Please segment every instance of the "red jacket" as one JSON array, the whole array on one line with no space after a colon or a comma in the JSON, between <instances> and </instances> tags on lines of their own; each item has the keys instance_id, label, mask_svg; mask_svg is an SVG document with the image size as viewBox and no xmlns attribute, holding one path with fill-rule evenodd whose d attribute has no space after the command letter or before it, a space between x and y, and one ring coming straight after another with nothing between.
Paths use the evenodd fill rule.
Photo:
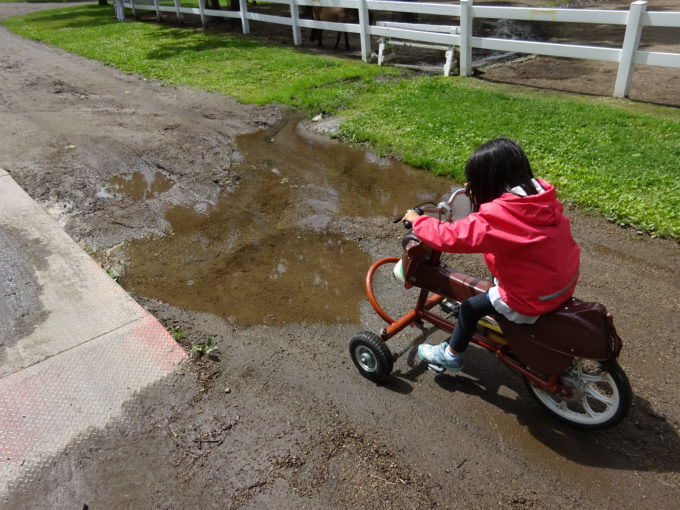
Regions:
<instances>
[{"instance_id":1,"label":"red jacket","mask_svg":"<svg viewBox=\"0 0 680 510\"><path fill-rule=\"evenodd\" d=\"M554 187L547 182L538 180L546 192L523 197L508 192L488 203L482 204L479 211L453 223L444 223L428 216L421 216L414 222L413 231L424 242L436 250L455 253L484 253L484 262L497 279L501 298L513 309L522 314L532 316L548 313L556 308L572 295L578 279L580 249L571 236L569 220L564 216L562 204L557 200Z\"/></svg>"}]
</instances>

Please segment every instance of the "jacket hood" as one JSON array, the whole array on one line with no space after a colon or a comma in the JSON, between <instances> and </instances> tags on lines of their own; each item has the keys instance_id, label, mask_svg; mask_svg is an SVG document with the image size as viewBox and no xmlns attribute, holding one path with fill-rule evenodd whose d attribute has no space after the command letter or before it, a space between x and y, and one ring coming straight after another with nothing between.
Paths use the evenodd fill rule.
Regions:
<instances>
[{"instance_id":1,"label":"jacket hood","mask_svg":"<svg viewBox=\"0 0 680 510\"><path fill-rule=\"evenodd\" d=\"M554 186L545 181L537 179L545 191L541 193L522 197L511 193L506 193L489 204L485 204L479 209L484 209L484 206L493 204L501 208L507 213L518 218L527 223L538 225L554 225L562 216L563 205L556 199L556 192Z\"/></svg>"}]
</instances>

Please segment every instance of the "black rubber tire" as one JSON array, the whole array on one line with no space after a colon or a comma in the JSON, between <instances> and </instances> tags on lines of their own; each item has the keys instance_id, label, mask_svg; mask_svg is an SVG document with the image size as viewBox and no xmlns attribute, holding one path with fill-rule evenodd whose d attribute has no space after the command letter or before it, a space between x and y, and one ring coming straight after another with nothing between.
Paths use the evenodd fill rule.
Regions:
<instances>
[{"instance_id":1,"label":"black rubber tire","mask_svg":"<svg viewBox=\"0 0 680 510\"><path fill-rule=\"evenodd\" d=\"M350 357L362 376L374 382L381 382L387 379L391 373L393 368L393 357L391 352L383 340L373 333L366 331L355 334L350 341L349 346Z\"/></svg>"},{"instance_id":2,"label":"black rubber tire","mask_svg":"<svg viewBox=\"0 0 680 510\"><path fill-rule=\"evenodd\" d=\"M617 398L611 412L607 413L603 413L604 418L594 417L586 417L584 412L583 417L579 417L577 413L573 413L573 418L565 411L560 411L543 401L540 394L542 392L544 397L549 394L533 386L528 380L524 379L525 384L529 393L540 406L551 415L575 428L590 430L596 430L609 428L614 426L620 422L627 414L631 405L633 392L629 381L624 371L617 363L613 363L608 371L612 382L615 387Z\"/></svg>"}]
</instances>

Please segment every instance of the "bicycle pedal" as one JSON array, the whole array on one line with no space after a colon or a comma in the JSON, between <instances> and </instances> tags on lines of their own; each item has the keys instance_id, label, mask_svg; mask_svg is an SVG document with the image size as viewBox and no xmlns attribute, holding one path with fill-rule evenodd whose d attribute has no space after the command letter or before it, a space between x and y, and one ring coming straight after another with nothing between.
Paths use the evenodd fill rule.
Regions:
<instances>
[{"instance_id":1,"label":"bicycle pedal","mask_svg":"<svg viewBox=\"0 0 680 510\"><path fill-rule=\"evenodd\" d=\"M444 373L446 369L443 367L436 365L432 364L428 364L428 369L436 374L440 374Z\"/></svg>"},{"instance_id":2,"label":"bicycle pedal","mask_svg":"<svg viewBox=\"0 0 680 510\"><path fill-rule=\"evenodd\" d=\"M440 309L447 314L457 316L460 308L460 303L456 302L452 302L447 300L440 302Z\"/></svg>"}]
</instances>

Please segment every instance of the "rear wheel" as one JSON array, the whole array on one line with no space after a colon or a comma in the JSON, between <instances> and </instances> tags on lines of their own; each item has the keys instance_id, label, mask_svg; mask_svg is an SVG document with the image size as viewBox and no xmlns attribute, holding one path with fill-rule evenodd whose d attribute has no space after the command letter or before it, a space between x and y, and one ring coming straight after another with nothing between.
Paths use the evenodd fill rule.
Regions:
<instances>
[{"instance_id":1,"label":"rear wheel","mask_svg":"<svg viewBox=\"0 0 680 510\"><path fill-rule=\"evenodd\" d=\"M600 363L592 360L578 360L570 369L561 376L560 383L571 388L572 394L568 397L548 392L533 385L525 378L525 383L530 393L540 406L559 419L575 427L585 429L602 429L614 426L626 416L632 400L632 391L626 375L617 363L613 363L608 370L604 369Z\"/></svg>"},{"instance_id":2,"label":"rear wheel","mask_svg":"<svg viewBox=\"0 0 680 510\"><path fill-rule=\"evenodd\" d=\"M370 332L364 331L353 336L350 342L349 347L350 355L355 365L361 374L368 379L375 382L383 382L390 374L393 367L393 360L391 352L383 340L376 335Z\"/></svg>"}]
</instances>

